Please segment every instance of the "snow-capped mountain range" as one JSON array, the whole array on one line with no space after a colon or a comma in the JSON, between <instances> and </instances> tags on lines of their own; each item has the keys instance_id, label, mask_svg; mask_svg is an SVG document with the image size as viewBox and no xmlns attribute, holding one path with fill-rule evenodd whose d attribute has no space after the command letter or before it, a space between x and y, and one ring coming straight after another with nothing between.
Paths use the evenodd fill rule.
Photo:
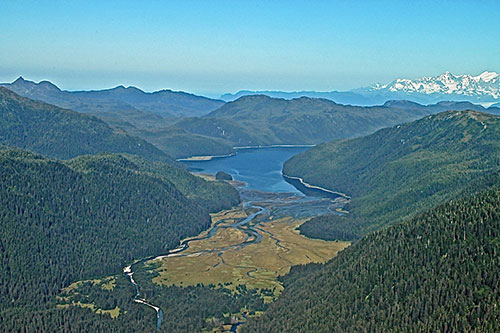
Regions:
<instances>
[{"instance_id":1,"label":"snow-capped mountain range","mask_svg":"<svg viewBox=\"0 0 500 333\"><path fill-rule=\"evenodd\" d=\"M486 71L476 76L467 74L463 75L455 75L449 72L433 77L425 77L414 80L399 78L387 84L377 84L367 87L354 89L349 91L331 91L327 92L307 91L286 92L282 91L240 91L235 94L225 94L220 97L226 101L232 101L242 96L260 94L287 99L297 98L303 96L329 99L342 104L360 105L364 106L373 105L381 105L390 100L406 100L423 104L433 104L442 101L466 101L480 104L486 107L493 106L500 106L500 74L490 71Z\"/></svg>"},{"instance_id":2,"label":"snow-capped mountain range","mask_svg":"<svg viewBox=\"0 0 500 333\"><path fill-rule=\"evenodd\" d=\"M480 96L487 97L491 96L494 99L500 99L500 75L495 72L486 71L477 76L467 75L455 75L449 72L440 75L435 77L424 77L416 80L404 79L397 79L388 84L376 84L368 88L371 91L384 91L427 94L453 94L467 96Z\"/></svg>"}]
</instances>

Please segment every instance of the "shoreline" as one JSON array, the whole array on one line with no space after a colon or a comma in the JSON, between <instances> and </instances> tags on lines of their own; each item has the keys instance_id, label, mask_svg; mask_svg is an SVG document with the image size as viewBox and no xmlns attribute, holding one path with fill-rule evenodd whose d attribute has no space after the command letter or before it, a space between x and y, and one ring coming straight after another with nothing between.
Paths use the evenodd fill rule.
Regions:
<instances>
[{"instance_id":1,"label":"shoreline","mask_svg":"<svg viewBox=\"0 0 500 333\"><path fill-rule=\"evenodd\" d=\"M237 154L237 152L235 152L230 154L224 155L198 155L185 158L179 158L175 160L179 162L188 161L209 161L214 159L221 158L229 157L233 156Z\"/></svg>"},{"instance_id":2,"label":"shoreline","mask_svg":"<svg viewBox=\"0 0 500 333\"><path fill-rule=\"evenodd\" d=\"M351 199L351 197L344 193L334 191L318 186L310 184L304 181L302 178L293 176L289 176L285 174L283 172L281 173L284 178L286 178L299 181L300 183L306 187L311 189L318 190L332 194L338 195L346 199Z\"/></svg>"},{"instance_id":3,"label":"shoreline","mask_svg":"<svg viewBox=\"0 0 500 333\"><path fill-rule=\"evenodd\" d=\"M210 161L214 159L223 158L234 156L238 153L238 150L251 149L279 148L302 148L313 147L317 145L298 145L285 144L281 145L270 145L262 146L264 145L252 146L236 146L232 148L237 151L233 153L224 155L198 155L182 158L178 158L175 160L179 162L200 161Z\"/></svg>"},{"instance_id":4,"label":"shoreline","mask_svg":"<svg viewBox=\"0 0 500 333\"><path fill-rule=\"evenodd\" d=\"M274 145L267 145L247 146L236 146L232 148L237 150L244 149L251 149L270 148L300 148L313 147L317 145L311 145L305 144L301 145L285 144L278 144Z\"/></svg>"}]
</instances>

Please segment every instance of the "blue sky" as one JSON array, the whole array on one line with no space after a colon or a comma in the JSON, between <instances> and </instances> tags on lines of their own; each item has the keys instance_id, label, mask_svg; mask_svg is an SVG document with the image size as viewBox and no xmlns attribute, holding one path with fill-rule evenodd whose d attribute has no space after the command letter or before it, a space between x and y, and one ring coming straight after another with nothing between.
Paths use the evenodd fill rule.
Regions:
<instances>
[{"instance_id":1,"label":"blue sky","mask_svg":"<svg viewBox=\"0 0 500 333\"><path fill-rule=\"evenodd\" d=\"M149 91L165 88L212 95L244 89L263 90L344 90L379 82L387 82L397 77L415 78L444 72L478 74L485 70L500 71L500 1L206 1L44 1L2 0L0 6L0 82L12 81L20 75L33 80L47 79L66 89L102 89L122 84L134 85Z\"/></svg>"}]
</instances>

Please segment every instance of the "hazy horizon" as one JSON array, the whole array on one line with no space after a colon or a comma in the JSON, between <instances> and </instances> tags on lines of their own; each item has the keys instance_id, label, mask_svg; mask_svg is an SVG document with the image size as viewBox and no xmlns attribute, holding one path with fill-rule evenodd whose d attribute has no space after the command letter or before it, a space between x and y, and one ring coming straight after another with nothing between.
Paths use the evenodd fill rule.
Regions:
<instances>
[{"instance_id":1,"label":"hazy horizon","mask_svg":"<svg viewBox=\"0 0 500 333\"><path fill-rule=\"evenodd\" d=\"M307 89L290 90L276 89L246 89L244 88L233 91L214 92L199 92L187 90L183 90L167 87L160 88L152 90L145 89L140 86L133 84L126 84L118 83L112 86L81 88L71 89L61 86L54 81L46 78L37 80L22 75L18 75L13 78L5 80L0 80L0 84L7 83L11 83L22 77L24 80L39 83L43 81L48 81L57 86L59 89L67 91L81 91L104 90L115 88L119 86L130 87L134 87L149 93L164 90L170 90L176 92L183 92L211 98L218 99L225 94L236 94L243 91L254 91L271 92L276 91L288 93L313 91L314 92L329 92L334 90L326 91ZM475 76L484 72L483 70L479 73L451 73L455 75L469 74ZM353 89L366 87L369 85L343 90L335 90L340 92L349 91ZM380 83L390 83L389 82L374 82L371 84ZM411 79L416 79L420 77L410 78ZM484 70L488 72L492 70Z\"/></svg>"}]
</instances>

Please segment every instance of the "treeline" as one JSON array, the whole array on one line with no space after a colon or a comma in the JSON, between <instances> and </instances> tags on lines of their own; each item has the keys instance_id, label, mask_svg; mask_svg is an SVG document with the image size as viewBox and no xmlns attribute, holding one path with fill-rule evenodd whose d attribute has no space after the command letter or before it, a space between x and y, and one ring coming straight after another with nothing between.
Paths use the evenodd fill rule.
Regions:
<instances>
[{"instance_id":1,"label":"treeline","mask_svg":"<svg viewBox=\"0 0 500 333\"><path fill-rule=\"evenodd\" d=\"M490 190L467 199L449 202L405 222L367 236L348 248L322 267L296 267L284 278L285 291L261 318L251 321L242 328L244 332L455 332L498 332L500 324L500 190Z\"/></svg>"}]
</instances>

